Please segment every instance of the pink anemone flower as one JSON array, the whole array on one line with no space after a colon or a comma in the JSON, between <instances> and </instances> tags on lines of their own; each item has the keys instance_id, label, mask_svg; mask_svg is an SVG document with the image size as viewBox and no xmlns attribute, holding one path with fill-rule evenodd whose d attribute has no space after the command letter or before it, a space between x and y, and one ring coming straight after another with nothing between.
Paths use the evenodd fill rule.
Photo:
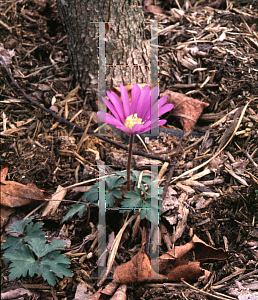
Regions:
<instances>
[{"instance_id":1,"label":"pink anemone flower","mask_svg":"<svg viewBox=\"0 0 258 300\"><path fill-rule=\"evenodd\" d=\"M158 94L158 87L154 87L151 91L148 85L144 86L142 89L135 83L131 92L131 102L130 104L128 93L124 86L120 83L120 87L122 102L116 93L107 91L107 95L110 101L102 97L104 102L112 114L106 113L100 110L97 114L100 120L114 126L124 132L131 134L140 134L159 126L164 125L167 121L164 119L159 119L160 116L171 110L174 106L173 104L165 104L168 98L163 97L156 101Z\"/></svg>"}]
</instances>

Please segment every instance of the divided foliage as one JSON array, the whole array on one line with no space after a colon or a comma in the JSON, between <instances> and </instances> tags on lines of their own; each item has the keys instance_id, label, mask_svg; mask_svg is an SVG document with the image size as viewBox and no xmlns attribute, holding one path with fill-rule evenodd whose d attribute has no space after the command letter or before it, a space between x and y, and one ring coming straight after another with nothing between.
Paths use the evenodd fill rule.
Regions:
<instances>
[{"instance_id":1,"label":"divided foliage","mask_svg":"<svg viewBox=\"0 0 258 300\"><path fill-rule=\"evenodd\" d=\"M8 230L8 236L2 247L5 251L3 255L5 264L11 261L10 268L9 280L12 280L21 276L25 277L28 273L30 277L36 274L43 277L51 286L55 285L56 277L57 276L61 278L65 276L71 277L73 273L69 270L70 264L69 260L57 250L63 249L66 243L61 241L55 240L50 244L46 244L45 232L41 229L44 223L32 223L33 216L26 219L12 224ZM9 235L12 233L17 236Z\"/></svg>"},{"instance_id":2,"label":"divided foliage","mask_svg":"<svg viewBox=\"0 0 258 300\"><path fill-rule=\"evenodd\" d=\"M146 175L142 176L141 181L138 188L137 186L141 172L133 170L130 174L130 180L135 183L134 191L129 191L123 198L127 198L121 202L120 212L122 213L132 211L130 210L137 211L140 209L140 214L142 219L146 217L148 219L156 224L158 223L158 210L163 208L159 199L159 194L162 193L162 188L157 185L151 181L151 175ZM121 185L127 181L126 176L126 171L117 171L114 176L107 177L105 180L105 194L106 208L112 208L114 205L115 197L121 200L122 196L120 191ZM89 189L89 191L85 192L81 200L87 200L87 202L72 205L70 210L63 219L63 223L65 221L77 213L80 218L82 217L84 211L87 210L87 206L90 204L99 205L99 185L97 186L95 185ZM148 188L144 187L147 183Z\"/></svg>"}]
</instances>

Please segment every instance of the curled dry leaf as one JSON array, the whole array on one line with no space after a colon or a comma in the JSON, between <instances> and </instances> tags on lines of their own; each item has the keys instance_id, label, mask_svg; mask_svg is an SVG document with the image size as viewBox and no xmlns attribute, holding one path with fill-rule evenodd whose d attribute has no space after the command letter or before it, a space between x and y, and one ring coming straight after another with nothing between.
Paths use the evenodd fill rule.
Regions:
<instances>
[{"instance_id":1,"label":"curled dry leaf","mask_svg":"<svg viewBox=\"0 0 258 300\"><path fill-rule=\"evenodd\" d=\"M1 169L0 172L1 185L0 198L0 204L4 206L11 207L11 208L18 207L26 205L42 200L46 200L44 193L36 187L33 183L29 183L26 185L13 181L7 181L5 180L8 172L8 164L4 164Z\"/></svg>"},{"instance_id":2,"label":"curled dry leaf","mask_svg":"<svg viewBox=\"0 0 258 300\"><path fill-rule=\"evenodd\" d=\"M7 291L9 292L1 293L1 299L3 300L8 299L12 299L20 297L19 299L24 299L23 296L30 296L28 297L32 296L32 294L29 290L22 288L18 288L18 289Z\"/></svg>"},{"instance_id":3,"label":"curled dry leaf","mask_svg":"<svg viewBox=\"0 0 258 300\"><path fill-rule=\"evenodd\" d=\"M168 273L167 277L168 281L178 282L179 281L182 279L187 280L185 281L192 280L198 278L203 275L204 275L204 268L203 270L200 266L200 262L189 262L188 264L184 265L180 265L176 267Z\"/></svg>"},{"instance_id":4,"label":"curled dry leaf","mask_svg":"<svg viewBox=\"0 0 258 300\"><path fill-rule=\"evenodd\" d=\"M162 8L160 6L152 5L148 5L150 6L146 6L146 11L154 14L162 14L163 12Z\"/></svg>"},{"instance_id":5,"label":"curled dry leaf","mask_svg":"<svg viewBox=\"0 0 258 300\"><path fill-rule=\"evenodd\" d=\"M132 260L117 267L114 274L114 280L119 283L129 283L142 282L146 281L146 278L150 277L150 267L151 267L149 258L148 257L145 252L141 249L133 258Z\"/></svg>"},{"instance_id":6,"label":"curled dry leaf","mask_svg":"<svg viewBox=\"0 0 258 300\"><path fill-rule=\"evenodd\" d=\"M193 98L185 96L186 95L178 93L171 91L167 90L159 96L163 97L167 97L167 104L170 103L174 104L174 107L172 111L171 109L171 114L176 117L178 117L185 131L192 131L192 130L203 111L203 109L209 106L209 104L205 103Z\"/></svg>"},{"instance_id":7,"label":"curled dry leaf","mask_svg":"<svg viewBox=\"0 0 258 300\"><path fill-rule=\"evenodd\" d=\"M163 13L163 9L159 6L155 5L153 5L153 1L151 0L146 0L144 3L144 8L145 12L149 12L155 14L161 14Z\"/></svg>"},{"instance_id":8,"label":"curled dry leaf","mask_svg":"<svg viewBox=\"0 0 258 300\"><path fill-rule=\"evenodd\" d=\"M110 282L102 291L101 289L101 293L106 295L111 296L113 295L118 286L118 282L117 284L115 281Z\"/></svg>"},{"instance_id":9,"label":"curled dry leaf","mask_svg":"<svg viewBox=\"0 0 258 300\"><path fill-rule=\"evenodd\" d=\"M173 249L162 255L151 263L148 257L144 252L144 248L143 245L141 249L132 260L116 268L114 275L114 280L119 283L146 282L174 282L182 280L180 279L189 280L196 279L203 275L207 276L208 272L200 267L201 262L212 259L223 260L228 258L228 253L222 249L217 249L208 245L196 236L194 236L191 242L181 246L177 246ZM150 269L152 274L157 275L156 278L150 277Z\"/></svg>"},{"instance_id":10,"label":"curled dry leaf","mask_svg":"<svg viewBox=\"0 0 258 300\"><path fill-rule=\"evenodd\" d=\"M125 300L127 299L126 294L127 286L128 285L124 284L120 286L110 300Z\"/></svg>"}]
</instances>

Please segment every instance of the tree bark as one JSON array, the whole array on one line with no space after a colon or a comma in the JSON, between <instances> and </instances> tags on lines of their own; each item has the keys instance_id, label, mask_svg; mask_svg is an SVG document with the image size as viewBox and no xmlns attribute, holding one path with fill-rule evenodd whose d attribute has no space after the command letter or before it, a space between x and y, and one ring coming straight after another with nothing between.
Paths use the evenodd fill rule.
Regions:
<instances>
[{"instance_id":1,"label":"tree bark","mask_svg":"<svg viewBox=\"0 0 258 300\"><path fill-rule=\"evenodd\" d=\"M142 8L139 0L57 0L57 5L67 36L68 51L77 84L79 84L84 92L88 90L96 92L99 91L101 81L106 83L107 90L117 86L121 83L125 85L136 83L150 83L150 49L146 41L144 41L144 17ZM105 60L101 60L104 46Z\"/></svg>"}]
</instances>

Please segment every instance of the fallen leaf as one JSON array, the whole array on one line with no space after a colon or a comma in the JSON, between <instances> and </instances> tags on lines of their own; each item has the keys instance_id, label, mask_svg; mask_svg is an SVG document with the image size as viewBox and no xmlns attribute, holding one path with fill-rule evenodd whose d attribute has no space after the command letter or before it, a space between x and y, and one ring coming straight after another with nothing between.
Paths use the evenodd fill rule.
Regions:
<instances>
[{"instance_id":1,"label":"fallen leaf","mask_svg":"<svg viewBox=\"0 0 258 300\"><path fill-rule=\"evenodd\" d=\"M192 130L203 111L203 109L209 106L209 104L205 103L193 98L185 96L186 95L178 93L171 91L167 90L159 96L163 97L167 97L167 103L174 104L174 107L172 111L171 109L171 114L176 117L178 117L182 126L185 131L192 131Z\"/></svg>"},{"instance_id":2,"label":"fallen leaf","mask_svg":"<svg viewBox=\"0 0 258 300\"><path fill-rule=\"evenodd\" d=\"M29 290L22 288L18 288L18 289L7 291L9 292L1 293L1 298L2 300L7 299L12 299L20 297L19 299L24 299L24 298L20 296L30 296L28 297L32 296L32 294Z\"/></svg>"},{"instance_id":3,"label":"fallen leaf","mask_svg":"<svg viewBox=\"0 0 258 300\"><path fill-rule=\"evenodd\" d=\"M114 278L115 282L120 283L128 283L143 282L147 280L150 275L150 266L151 268L150 262L148 257L144 251L140 250L130 261L123 264L117 267L114 274Z\"/></svg>"},{"instance_id":4,"label":"fallen leaf","mask_svg":"<svg viewBox=\"0 0 258 300\"><path fill-rule=\"evenodd\" d=\"M111 296L113 295L118 286L118 282L117 284L115 281L110 282L102 291L101 289L101 293L106 295Z\"/></svg>"},{"instance_id":5,"label":"fallen leaf","mask_svg":"<svg viewBox=\"0 0 258 300\"><path fill-rule=\"evenodd\" d=\"M8 173L8 163L6 163L1 167L0 174L0 179L1 183L5 181L6 178Z\"/></svg>"},{"instance_id":6,"label":"fallen leaf","mask_svg":"<svg viewBox=\"0 0 258 300\"><path fill-rule=\"evenodd\" d=\"M141 249L132 259L132 260L117 267L114 274L114 278L115 282L120 283L147 282L176 282L182 279L187 280L194 280L205 274L206 279L209 274L207 270L201 268L200 264L204 261L212 259L223 260L228 258L228 253L222 249L217 249L208 245L196 236L194 235L191 241L185 245L177 246L173 249L162 255L158 259L154 259L151 263L144 250L145 241L142 245Z\"/></svg>"},{"instance_id":7,"label":"fallen leaf","mask_svg":"<svg viewBox=\"0 0 258 300\"><path fill-rule=\"evenodd\" d=\"M152 5L148 5L150 6L146 6L146 11L154 14L162 14L163 12L162 8L160 6Z\"/></svg>"},{"instance_id":8,"label":"fallen leaf","mask_svg":"<svg viewBox=\"0 0 258 300\"><path fill-rule=\"evenodd\" d=\"M8 172L8 164L4 164L1 169L0 172L1 185L0 198L0 204L4 206L11 207L11 208L18 207L30 204L40 200L46 200L46 198L43 192L37 188L35 184L31 183L29 183L26 185L13 181L7 181L5 180Z\"/></svg>"},{"instance_id":9,"label":"fallen leaf","mask_svg":"<svg viewBox=\"0 0 258 300\"><path fill-rule=\"evenodd\" d=\"M125 300L127 299L126 294L127 286L128 285L124 284L120 286L119 287L115 293L111 298L110 300Z\"/></svg>"},{"instance_id":10,"label":"fallen leaf","mask_svg":"<svg viewBox=\"0 0 258 300\"><path fill-rule=\"evenodd\" d=\"M189 280L193 280L200 277L200 276L204 275L204 269L201 268L199 262L189 262L189 263L185 265L181 265L177 267L176 267L172 270L170 272L167 277L167 278L169 281L178 282L182 280L180 279L183 279L187 281Z\"/></svg>"},{"instance_id":11,"label":"fallen leaf","mask_svg":"<svg viewBox=\"0 0 258 300\"><path fill-rule=\"evenodd\" d=\"M80 88L80 86L75 87L73 90L72 90L69 92L65 98L66 101L71 98L75 96L78 92Z\"/></svg>"}]
</instances>

